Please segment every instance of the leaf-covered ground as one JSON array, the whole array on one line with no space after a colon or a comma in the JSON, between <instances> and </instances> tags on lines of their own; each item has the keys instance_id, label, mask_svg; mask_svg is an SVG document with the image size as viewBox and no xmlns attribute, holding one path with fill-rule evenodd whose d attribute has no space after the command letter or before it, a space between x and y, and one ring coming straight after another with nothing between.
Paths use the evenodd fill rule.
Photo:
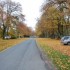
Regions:
<instances>
[{"instance_id":1,"label":"leaf-covered ground","mask_svg":"<svg viewBox=\"0 0 70 70\"><path fill-rule=\"evenodd\" d=\"M56 66L58 70L70 70L70 46L64 45L61 44L59 40L49 39L43 38L39 38L41 39L37 39L37 40L40 45L40 46L43 50L43 51L45 54L46 56L48 54L49 57Z\"/></svg>"},{"instance_id":2,"label":"leaf-covered ground","mask_svg":"<svg viewBox=\"0 0 70 70\"><path fill-rule=\"evenodd\" d=\"M55 50L59 51L64 54L70 56L70 46L69 45L65 45L61 44L60 40L50 39L42 38L44 39L41 38L39 39L38 40L42 42L42 44L49 46Z\"/></svg>"},{"instance_id":3,"label":"leaf-covered ground","mask_svg":"<svg viewBox=\"0 0 70 70\"><path fill-rule=\"evenodd\" d=\"M25 38L20 38L18 39L12 39L6 40L0 39L0 51L1 51L9 47L11 47L27 39Z\"/></svg>"}]
</instances>

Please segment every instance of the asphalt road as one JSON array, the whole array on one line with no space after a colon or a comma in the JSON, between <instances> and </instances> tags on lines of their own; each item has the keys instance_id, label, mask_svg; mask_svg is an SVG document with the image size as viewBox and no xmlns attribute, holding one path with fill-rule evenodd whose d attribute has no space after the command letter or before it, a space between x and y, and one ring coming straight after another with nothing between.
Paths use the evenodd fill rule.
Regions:
<instances>
[{"instance_id":1,"label":"asphalt road","mask_svg":"<svg viewBox=\"0 0 70 70\"><path fill-rule=\"evenodd\" d=\"M30 39L28 40L23 42L17 45L12 47L12 48L7 49L4 51L0 52L0 70L50 70L50 69L48 66L46 69L45 63L42 59L40 55L40 53L37 47L36 41L34 39Z\"/></svg>"}]
</instances>

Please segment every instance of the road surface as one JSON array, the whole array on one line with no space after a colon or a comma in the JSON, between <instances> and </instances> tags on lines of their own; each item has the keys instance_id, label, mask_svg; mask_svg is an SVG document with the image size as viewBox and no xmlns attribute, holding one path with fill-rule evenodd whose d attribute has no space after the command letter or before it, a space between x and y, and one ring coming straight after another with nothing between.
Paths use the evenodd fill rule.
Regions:
<instances>
[{"instance_id":1,"label":"road surface","mask_svg":"<svg viewBox=\"0 0 70 70\"><path fill-rule=\"evenodd\" d=\"M50 70L50 69L48 66L46 69L45 63L42 59L40 55L39 48L38 50L36 42L34 39L30 39L28 40L23 42L17 45L12 47L13 48L9 48L4 51L0 52L0 70Z\"/></svg>"}]
</instances>

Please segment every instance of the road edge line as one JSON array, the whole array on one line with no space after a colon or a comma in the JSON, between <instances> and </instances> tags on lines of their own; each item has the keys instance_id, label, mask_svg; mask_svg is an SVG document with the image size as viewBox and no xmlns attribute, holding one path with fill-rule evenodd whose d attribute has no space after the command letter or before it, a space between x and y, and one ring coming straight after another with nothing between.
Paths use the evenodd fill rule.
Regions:
<instances>
[{"instance_id":1,"label":"road edge line","mask_svg":"<svg viewBox=\"0 0 70 70\"><path fill-rule=\"evenodd\" d=\"M54 65L51 59L49 59L47 54L45 55L42 49L41 50L39 43L38 45L36 38L35 40L36 44L40 54L41 58L45 63L45 67L47 68L47 64L49 66L50 70L57 70L56 66Z\"/></svg>"}]
</instances>

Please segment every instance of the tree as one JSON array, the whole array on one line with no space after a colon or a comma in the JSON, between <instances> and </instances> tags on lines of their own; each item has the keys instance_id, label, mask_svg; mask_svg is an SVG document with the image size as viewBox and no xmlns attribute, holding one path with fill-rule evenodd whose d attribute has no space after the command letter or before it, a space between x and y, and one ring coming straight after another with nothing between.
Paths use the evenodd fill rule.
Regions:
<instances>
[{"instance_id":1,"label":"tree","mask_svg":"<svg viewBox=\"0 0 70 70\"><path fill-rule=\"evenodd\" d=\"M2 36L3 34L3 40L6 32L6 30L5 32L6 28L5 26L4 17L6 15L3 15L7 13L4 12L4 8L6 3L4 1L0 1L0 23L1 25L0 26L3 26L2 30L3 28L3 30L2 34L3 32Z\"/></svg>"},{"instance_id":2,"label":"tree","mask_svg":"<svg viewBox=\"0 0 70 70\"><path fill-rule=\"evenodd\" d=\"M6 18L6 27L8 28L6 30L7 30L7 35L8 35L9 28L11 26L13 20L12 20L12 17L13 15L18 15L19 16L19 13L21 13L21 11L22 9L21 9L21 5L19 3L12 2L11 0L8 0L6 1L6 8L7 10L6 10L6 13L7 13L7 18ZM15 13L15 12L17 12ZM16 14L16 13L18 13Z\"/></svg>"},{"instance_id":3,"label":"tree","mask_svg":"<svg viewBox=\"0 0 70 70\"><path fill-rule=\"evenodd\" d=\"M43 12L42 16L41 16L39 21L38 21L36 29L37 33L37 35L38 33L40 37L42 35L44 37L53 37L51 38L59 37L60 39L60 37L65 35L69 35L70 31L69 32L70 26L69 16L68 18L69 14L68 13L69 9L68 8L69 6L67 2L67 0L49 0L47 4L46 2L44 6L43 4L42 11ZM68 17L67 19L65 18Z\"/></svg>"},{"instance_id":4,"label":"tree","mask_svg":"<svg viewBox=\"0 0 70 70\"><path fill-rule=\"evenodd\" d=\"M24 15L22 13L22 8L20 4L18 3L16 3L10 0L6 0L4 1L0 1L0 20L3 32L3 40L7 34L8 36L9 34L9 32L12 31L10 30L14 28L14 25L16 29L17 27L17 23L18 25L20 20L24 20ZM16 32L16 31L15 30L15 32Z\"/></svg>"},{"instance_id":5,"label":"tree","mask_svg":"<svg viewBox=\"0 0 70 70\"><path fill-rule=\"evenodd\" d=\"M20 22L20 25L19 23L17 28L18 30L18 36L23 36L21 37L26 36L31 36L32 32L31 28L30 28L24 23Z\"/></svg>"}]
</instances>

